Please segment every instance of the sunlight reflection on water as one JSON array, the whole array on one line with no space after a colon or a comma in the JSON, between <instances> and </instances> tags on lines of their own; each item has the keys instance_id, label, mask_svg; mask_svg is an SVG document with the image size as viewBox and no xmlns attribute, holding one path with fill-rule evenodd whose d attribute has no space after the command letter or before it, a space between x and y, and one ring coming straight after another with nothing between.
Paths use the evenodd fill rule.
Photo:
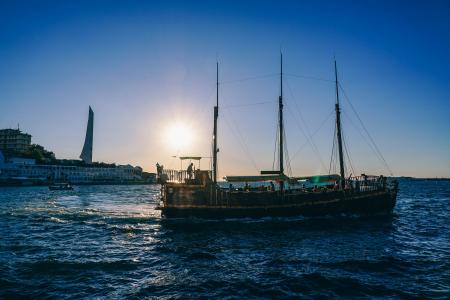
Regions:
<instances>
[{"instance_id":1,"label":"sunlight reflection on water","mask_svg":"<svg viewBox=\"0 0 450 300\"><path fill-rule=\"evenodd\" d=\"M450 245L448 238L450 234L450 182L431 183L421 182L402 182L397 206L393 215L382 217L266 218L260 219L200 220L162 220L159 211L155 210L159 195L159 186L80 186L69 192L49 192L45 187L11 188L0 189L0 278L0 297L20 296L33 298L52 297L56 298L127 297L145 298L150 296L179 297L290 297L294 296L323 297L445 297L448 293Z\"/></svg>"}]
</instances>

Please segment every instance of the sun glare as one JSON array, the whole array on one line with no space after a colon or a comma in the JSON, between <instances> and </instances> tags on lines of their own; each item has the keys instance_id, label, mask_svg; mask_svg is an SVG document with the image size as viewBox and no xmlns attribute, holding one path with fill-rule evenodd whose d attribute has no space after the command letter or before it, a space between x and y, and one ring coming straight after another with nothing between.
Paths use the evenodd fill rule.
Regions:
<instances>
[{"instance_id":1,"label":"sun glare","mask_svg":"<svg viewBox=\"0 0 450 300\"><path fill-rule=\"evenodd\" d=\"M186 123L178 122L171 125L167 130L165 134L167 142L168 142L169 146L177 150L182 150L191 144L193 136L192 134L192 130Z\"/></svg>"}]
</instances>

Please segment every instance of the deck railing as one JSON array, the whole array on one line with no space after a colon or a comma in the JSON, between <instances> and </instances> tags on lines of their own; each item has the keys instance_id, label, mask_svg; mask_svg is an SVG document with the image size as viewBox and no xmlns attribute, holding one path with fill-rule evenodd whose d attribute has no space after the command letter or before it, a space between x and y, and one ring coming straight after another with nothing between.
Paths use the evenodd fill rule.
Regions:
<instances>
[{"instance_id":1,"label":"deck railing","mask_svg":"<svg viewBox=\"0 0 450 300\"><path fill-rule=\"evenodd\" d=\"M345 182L345 186L347 189L351 189L357 192L361 192L372 191L382 190L386 188L386 178L382 176L355 176L357 177L352 177L346 180Z\"/></svg>"},{"instance_id":2,"label":"deck railing","mask_svg":"<svg viewBox=\"0 0 450 300\"><path fill-rule=\"evenodd\" d=\"M184 183L190 180L202 179L201 178L200 173L204 173L206 171L202 170L198 170L198 169L194 171L190 174L185 170L180 170L164 169L161 174L158 174L158 179L163 181L165 182L180 183ZM211 175L209 170L208 172L208 176L210 176Z\"/></svg>"},{"instance_id":3,"label":"deck railing","mask_svg":"<svg viewBox=\"0 0 450 300\"><path fill-rule=\"evenodd\" d=\"M344 190L350 190L353 192L366 192L384 190L387 186L386 178L382 176L357 176L355 177L351 177L345 180L344 185ZM300 189L306 191L320 192L338 190L339 188L337 180L335 183L329 181L329 184L325 184L313 186L301 187L302 188L294 187L292 190L288 185L285 189L286 192L289 193L289 191L296 190ZM266 184L262 184L259 186L234 186L230 183L230 188L226 187L219 188L222 190L230 192L237 191L265 191L278 190L278 185L271 187Z\"/></svg>"},{"instance_id":4,"label":"deck railing","mask_svg":"<svg viewBox=\"0 0 450 300\"><path fill-rule=\"evenodd\" d=\"M185 181L186 178L189 178L187 171L183 170L178 170L164 169L162 172L162 174L157 174L159 175L159 179L161 179L166 182L176 182L180 183Z\"/></svg>"},{"instance_id":5,"label":"deck railing","mask_svg":"<svg viewBox=\"0 0 450 300\"><path fill-rule=\"evenodd\" d=\"M350 190L353 192L365 192L378 191L386 189L387 185L386 177L380 176L354 176L356 177L351 177L345 180L344 187L345 190ZM198 174L206 172L211 179L211 171L204 171L196 170L190 174L185 170L180 170L164 169L161 174L158 174L158 179L162 182L178 183L199 184L203 184L206 182ZM265 185L258 187L253 186L248 188L244 187L240 187L238 188L231 185L234 188L222 187L218 189L219 193L223 193L225 197L225 194L240 191L252 190L253 191L277 191L277 184L273 187ZM328 186L304 188L306 187L300 188L306 191L329 191L337 189L337 182L334 187L332 183ZM290 187L286 188L286 192L290 192Z\"/></svg>"}]
</instances>

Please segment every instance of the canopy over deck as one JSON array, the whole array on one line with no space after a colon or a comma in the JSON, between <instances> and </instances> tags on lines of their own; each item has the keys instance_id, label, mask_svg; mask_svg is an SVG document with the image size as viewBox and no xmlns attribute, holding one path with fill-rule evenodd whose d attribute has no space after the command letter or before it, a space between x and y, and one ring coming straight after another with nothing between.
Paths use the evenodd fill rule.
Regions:
<instances>
[{"instance_id":1,"label":"canopy over deck","mask_svg":"<svg viewBox=\"0 0 450 300\"><path fill-rule=\"evenodd\" d=\"M328 175L317 175L309 176L297 177L293 177L290 179L299 180L308 180L313 183L319 183L330 182L339 180L340 176L336 174L332 174Z\"/></svg>"},{"instance_id":2,"label":"canopy over deck","mask_svg":"<svg viewBox=\"0 0 450 300\"><path fill-rule=\"evenodd\" d=\"M297 180L308 180L313 183L318 183L333 182L339 180L340 176L335 174L327 175L316 175L312 176L294 177L290 177L283 175L279 175L273 174L275 175L267 175L245 176L227 176L223 178L228 182L246 182L269 181L283 181L290 180L288 181Z\"/></svg>"},{"instance_id":3,"label":"canopy over deck","mask_svg":"<svg viewBox=\"0 0 450 300\"><path fill-rule=\"evenodd\" d=\"M200 169L200 165L202 157L203 158L209 158L211 157L199 156L180 156L178 157L180 160L180 170L183 170L183 161L186 160L192 161L193 160L198 162L198 169ZM176 158L178 156L173 156L173 158Z\"/></svg>"},{"instance_id":4,"label":"canopy over deck","mask_svg":"<svg viewBox=\"0 0 450 300\"><path fill-rule=\"evenodd\" d=\"M181 160L200 160L204 157L198 156L182 156L178 158Z\"/></svg>"},{"instance_id":5,"label":"canopy over deck","mask_svg":"<svg viewBox=\"0 0 450 300\"><path fill-rule=\"evenodd\" d=\"M284 175L259 175L254 176L227 176L223 178L228 182L249 182L268 181L283 181L288 180L288 177Z\"/></svg>"}]
</instances>

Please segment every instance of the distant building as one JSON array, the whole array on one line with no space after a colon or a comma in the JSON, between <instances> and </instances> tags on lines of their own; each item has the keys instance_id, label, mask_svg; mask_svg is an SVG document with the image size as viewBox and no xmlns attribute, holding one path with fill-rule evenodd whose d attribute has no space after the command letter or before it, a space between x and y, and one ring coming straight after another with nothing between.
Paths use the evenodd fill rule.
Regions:
<instances>
[{"instance_id":1,"label":"distant building","mask_svg":"<svg viewBox=\"0 0 450 300\"><path fill-rule=\"evenodd\" d=\"M0 129L0 150L4 152L24 152L30 147L31 143L31 135L26 133L22 133L19 129Z\"/></svg>"},{"instance_id":2,"label":"distant building","mask_svg":"<svg viewBox=\"0 0 450 300\"><path fill-rule=\"evenodd\" d=\"M6 182L12 180L32 182L41 184L46 183L52 180L67 180L75 184L112 184L123 183L144 182L142 168L129 165L122 165L111 167L77 166L61 165L36 165L34 160L30 159L13 158L8 162L3 164L0 168L0 186L2 181ZM149 182L153 182L154 178L148 178L144 178Z\"/></svg>"},{"instance_id":3,"label":"distant building","mask_svg":"<svg viewBox=\"0 0 450 300\"><path fill-rule=\"evenodd\" d=\"M38 185L45 184L55 181L68 181L74 184L121 184L156 183L156 174L143 172L142 167L127 165L120 165L92 162L93 130L94 114L90 106L89 108L89 117L87 125L85 141L80 157L83 161L75 160L59 160L55 158L52 152L45 151L43 147L39 145L31 145L31 135L24 133L17 129L6 129L0 130L0 186L5 185ZM23 152L28 149L35 155L31 155ZM53 156L52 159L48 159L49 153Z\"/></svg>"},{"instance_id":4,"label":"distant building","mask_svg":"<svg viewBox=\"0 0 450 300\"><path fill-rule=\"evenodd\" d=\"M21 164L22 165L35 165L37 160L28 158L15 157L11 157L8 161L8 163L17 164L17 165Z\"/></svg>"},{"instance_id":5,"label":"distant building","mask_svg":"<svg viewBox=\"0 0 450 300\"><path fill-rule=\"evenodd\" d=\"M89 114L84 145L80 157L86 164L92 164L93 139L93 129L94 115L93 111L89 105Z\"/></svg>"}]
</instances>

